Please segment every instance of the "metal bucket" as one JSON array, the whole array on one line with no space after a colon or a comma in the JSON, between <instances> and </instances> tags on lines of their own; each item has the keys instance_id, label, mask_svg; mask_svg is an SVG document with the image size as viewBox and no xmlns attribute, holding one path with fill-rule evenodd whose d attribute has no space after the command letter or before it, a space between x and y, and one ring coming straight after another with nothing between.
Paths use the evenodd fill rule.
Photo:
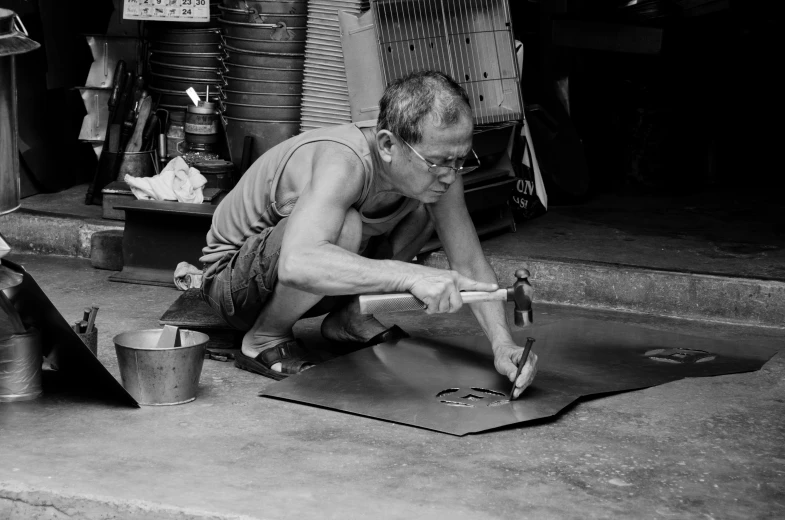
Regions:
<instances>
[{"instance_id":1,"label":"metal bucket","mask_svg":"<svg viewBox=\"0 0 785 520\"><path fill-rule=\"evenodd\" d=\"M220 79L212 80L201 80L150 73L150 86L157 89L162 90L186 91L188 88L192 88L204 91L209 84L211 90L217 90L226 86L225 81Z\"/></svg>"},{"instance_id":2,"label":"metal bucket","mask_svg":"<svg viewBox=\"0 0 785 520\"><path fill-rule=\"evenodd\" d=\"M241 118L225 117L226 123L226 131L234 164L239 168L242 157L244 140L245 136L251 136L253 140L253 148L251 156L251 163L264 153L276 145L299 133L300 121L284 121L256 120Z\"/></svg>"},{"instance_id":3,"label":"metal bucket","mask_svg":"<svg viewBox=\"0 0 785 520\"><path fill-rule=\"evenodd\" d=\"M233 64L225 64L225 73L230 74L234 77L244 79L252 79L274 81L294 81L301 82L305 72L301 69L279 68L273 68L258 66L241 65L232 63Z\"/></svg>"},{"instance_id":4,"label":"metal bucket","mask_svg":"<svg viewBox=\"0 0 785 520\"><path fill-rule=\"evenodd\" d=\"M171 64L158 62L154 60L149 60L150 72L163 76L176 77L216 82L220 82L222 75L221 69L217 67L195 67Z\"/></svg>"},{"instance_id":5,"label":"metal bucket","mask_svg":"<svg viewBox=\"0 0 785 520\"><path fill-rule=\"evenodd\" d=\"M148 39L153 41L165 43L198 44L218 44L221 42L220 29L213 29L169 30L150 30Z\"/></svg>"},{"instance_id":6,"label":"metal bucket","mask_svg":"<svg viewBox=\"0 0 785 520\"><path fill-rule=\"evenodd\" d=\"M152 98L158 100L160 106L166 105L171 106L180 106L185 107L193 103L184 91L177 90L161 89L150 87L149 89L152 94L157 97ZM209 101L216 102L221 99L221 91L216 89L211 89L209 93L210 98ZM207 93L205 86L198 86L195 91L203 101Z\"/></svg>"},{"instance_id":7,"label":"metal bucket","mask_svg":"<svg viewBox=\"0 0 785 520\"><path fill-rule=\"evenodd\" d=\"M280 106L300 106L301 98L301 94L258 93L252 93L224 90L227 102L231 103L247 105Z\"/></svg>"},{"instance_id":8,"label":"metal bucket","mask_svg":"<svg viewBox=\"0 0 785 520\"><path fill-rule=\"evenodd\" d=\"M258 12L254 9L238 9L219 6L221 13L221 19L226 21L235 22L257 24L274 24L282 22L291 27L304 27L307 23L307 14L269 13Z\"/></svg>"},{"instance_id":9,"label":"metal bucket","mask_svg":"<svg viewBox=\"0 0 785 520\"><path fill-rule=\"evenodd\" d=\"M151 59L161 63L166 63L176 65L194 67L213 67L218 68L223 67L223 63L225 55L224 53L205 53L169 52L157 51L151 51Z\"/></svg>"},{"instance_id":10,"label":"metal bucket","mask_svg":"<svg viewBox=\"0 0 785 520\"><path fill-rule=\"evenodd\" d=\"M226 35L224 38L226 47L253 52L272 53L304 53L306 45L305 39L299 40L278 41L274 40L263 40L248 38L237 37Z\"/></svg>"},{"instance_id":11,"label":"metal bucket","mask_svg":"<svg viewBox=\"0 0 785 520\"><path fill-rule=\"evenodd\" d=\"M234 22L222 19L218 19L222 26L223 31L226 36L237 38L244 38L254 40L287 42L288 41L305 41L306 35L306 26L290 27L286 24L282 22L261 24L255 23Z\"/></svg>"},{"instance_id":12,"label":"metal bucket","mask_svg":"<svg viewBox=\"0 0 785 520\"><path fill-rule=\"evenodd\" d=\"M276 121L297 122L300 120L300 111L301 109L299 104L288 106L258 105L253 105L225 102L224 105L224 113L227 117L257 120L263 120L267 119Z\"/></svg>"},{"instance_id":13,"label":"metal bucket","mask_svg":"<svg viewBox=\"0 0 785 520\"><path fill-rule=\"evenodd\" d=\"M225 49L228 56L227 62L231 64L250 66L256 66L285 69L291 69L301 71L304 69L304 63L305 59L304 54L300 53L284 52L259 52L235 48L227 45Z\"/></svg>"},{"instance_id":14,"label":"metal bucket","mask_svg":"<svg viewBox=\"0 0 785 520\"><path fill-rule=\"evenodd\" d=\"M26 333L0 337L0 403L32 400L38 397L42 392L42 337L36 329L29 329Z\"/></svg>"},{"instance_id":15,"label":"metal bucket","mask_svg":"<svg viewBox=\"0 0 785 520\"><path fill-rule=\"evenodd\" d=\"M308 10L307 5L307 0L293 1L280 0L276 1L266 0L224 0L223 5L233 9L252 9L260 13L293 14L307 14Z\"/></svg>"},{"instance_id":16,"label":"metal bucket","mask_svg":"<svg viewBox=\"0 0 785 520\"><path fill-rule=\"evenodd\" d=\"M126 174L134 177L150 177L158 174L158 166L155 159L155 150L135 152L113 152L103 151L100 157L98 169L102 179L107 179L123 181ZM119 159L121 163L118 171L117 162ZM112 177L116 171L117 173L116 177Z\"/></svg>"},{"instance_id":17,"label":"metal bucket","mask_svg":"<svg viewBox=\"0 0 785 520\"><path fill-rule=\"evenodd\" d=\"M222 47L220 43L203 43L199 44L183 43L173 43L169 42L149 41L150 49L154 51L172 52L179 53L214 54L222 52Z\"/></svg>"},{"instance_id":18,"label":"metal bucket","mask_svg":"<svg viewBox=\"0 0 785 520\"><path fill-rule=\"evenodd\" d=\"M185 330L179 330L182 346L162 349L155 348L163 329L152 329L126 332L113 337L123 387L142 405L175 405L193 401L196 397L199 380L203 365L205 348L209 338L206 334Z\"/></svg>"},{"instance_id":19,"label":"metal bucket","mask_svg":"<svg viewBox=\"0 0 785 520\"><path fill-rule=\"evenodd\" d=\"M302 81L277 81L259 80L244 78L239 78L225 75L226 87L228 89L240 92L262 93L298 94L302 93Z\"/></svg>"}]
</instances>

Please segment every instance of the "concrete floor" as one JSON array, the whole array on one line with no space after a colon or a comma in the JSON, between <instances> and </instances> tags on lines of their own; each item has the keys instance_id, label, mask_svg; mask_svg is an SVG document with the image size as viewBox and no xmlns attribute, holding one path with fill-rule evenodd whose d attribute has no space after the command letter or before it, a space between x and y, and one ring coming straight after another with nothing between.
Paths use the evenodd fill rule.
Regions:
<instances>
[{"instance_id":1,"label":"concrete floor","mask_svg":"<svg viewBox=\"0 0 785 520\"><path fill-rule=\"evenodd\" d=\"M257 392L274 381L238 370L229 363L205 360L197 401L182 406L127 409L50 395L33 402L0 404L0 519L199 518L530 518L537 519L640 518L716 519L785 518L785 358L781 352L756 373L689 380L581 402L553 421L460 438L311 407L257 397ZM79 318L84 305L99 304L99 358L115 377L119 377L111 336L122 331L153 327L179 293L166 288L110 283L106 271L93 270L87 260L18 255L11 259L25 265L69 322ZM582 316L777 347L785 346L785 331L542 305L535 307L539 324ZM395 316L395 322L417 335L476 334L477 326L466 314L430 317L412 313ZM319 319L297 326L300 337L314 338Z\"/></svg>"}]
</instances>

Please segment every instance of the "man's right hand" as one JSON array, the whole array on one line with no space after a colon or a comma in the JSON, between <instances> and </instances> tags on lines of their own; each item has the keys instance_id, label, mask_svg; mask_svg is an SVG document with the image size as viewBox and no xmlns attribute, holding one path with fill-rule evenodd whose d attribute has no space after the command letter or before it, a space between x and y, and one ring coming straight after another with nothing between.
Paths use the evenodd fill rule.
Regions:
<instances>
[{"instance_id":1,"label":"man's right hand","mask_svg":"<svg viewBox=\"0 0 785 520\"><path fill-rule=\"evenodd\" d=\"M426 268L429 272L415 279L408 290L416 297L425 303L426 307L425 311L429 314L456 312L462 307L463 302L459 291L483 291L490 292L498 289L498 285L494 283L478 282L462 275L456 271Z\"/></svg>"}]
</instances>

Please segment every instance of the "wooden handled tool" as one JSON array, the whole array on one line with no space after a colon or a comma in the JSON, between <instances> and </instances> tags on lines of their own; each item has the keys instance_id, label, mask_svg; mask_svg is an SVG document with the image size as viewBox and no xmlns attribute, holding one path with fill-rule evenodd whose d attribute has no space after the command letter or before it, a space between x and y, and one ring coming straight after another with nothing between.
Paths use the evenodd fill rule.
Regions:
<instances>
[{"instance_id":1,"label":"wooden handled tool","mask_svg":"<svg viewBox=\"0 0 785 520\"><path fill-rule=\"evenodd\" d=\"M475 303L491 301L510 301L515 302L515 311L514 316L516 325L523 327L532 323L533 319L532 305L533 289L528 280L530 273L525 269L520 269L515 272L517 280L510 288L487 292L481 291L469 291L460 293L463 303ZM361 314L371 314L387 312L395 312L415 310L422 310L426 308L423 302L410 293L390 293L382 294L362 295L358 297Z\"/></svg>"},{"instance_id":2,"label":"wooden handled tool","mask_svg":"<svg viewBox=\"0 0 785 520\"><path fill-rule=\"evenodd\" d=\"M125 152L139 152L142 147L144 129L151 112L152 100L150 96L144 91L140 99L138 113L133 131L125 150Z\"/></svg>"}]
</instances>

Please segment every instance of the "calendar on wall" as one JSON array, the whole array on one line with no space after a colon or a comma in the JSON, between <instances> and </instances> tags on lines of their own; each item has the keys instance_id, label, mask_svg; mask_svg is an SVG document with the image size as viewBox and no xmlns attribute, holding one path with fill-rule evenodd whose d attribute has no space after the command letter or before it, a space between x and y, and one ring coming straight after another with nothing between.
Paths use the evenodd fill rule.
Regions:
<instances>
[{"instance_id":1,"label":"calendar on wall","mask_svg":"<svg viewBox=\"0 0 785 520\"><path fill-rule=\"evenodd\" d=\"M130 20L145 20L195 22L207 22L210 18L210 0L124 0L123 19Z\"/></svg>"}]
</instances>

